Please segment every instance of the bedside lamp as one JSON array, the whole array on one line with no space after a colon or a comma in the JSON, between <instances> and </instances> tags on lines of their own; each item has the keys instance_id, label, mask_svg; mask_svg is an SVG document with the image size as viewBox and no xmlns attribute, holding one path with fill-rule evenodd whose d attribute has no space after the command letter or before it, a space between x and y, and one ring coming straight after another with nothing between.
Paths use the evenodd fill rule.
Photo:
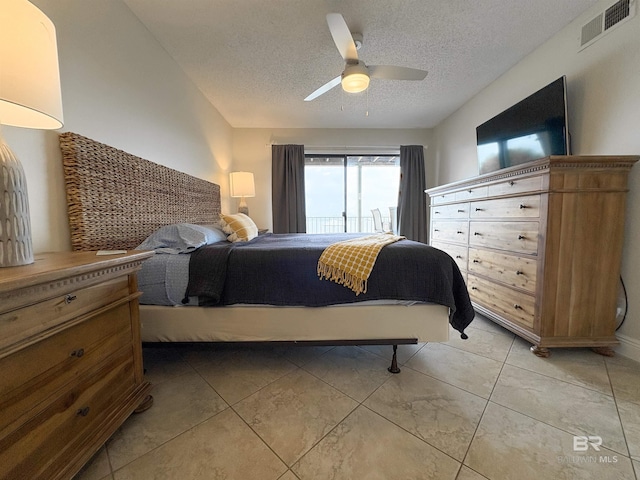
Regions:
<instances>
[{"instance_id":1,"label":"bedside lamp","mask_svg":"<svg viewBox=\"0 0 640 480\"><path fill-rule=\"evenodd\" d=\"M57 129L63 125L62 105L55 28L52 22L36 7L26 0L2 0L0 11L0 124L39 129ZM26 182L23 167L0 135L0 268L34 263Z\"/></svg>"},{"instance_id":2,"label":"bedside lamp","mask_svg":"<svg viewBox=\"0 0 640 480\"><path fill-rule=\"evenodd\" d=\"M247 172L232 172L230 175L230 193L231 197L240 198L240 202L238 206L238 212L248 215L248 208L244 197L255 197L255 189L253 173Z\"/></svg>"}]
</instances>

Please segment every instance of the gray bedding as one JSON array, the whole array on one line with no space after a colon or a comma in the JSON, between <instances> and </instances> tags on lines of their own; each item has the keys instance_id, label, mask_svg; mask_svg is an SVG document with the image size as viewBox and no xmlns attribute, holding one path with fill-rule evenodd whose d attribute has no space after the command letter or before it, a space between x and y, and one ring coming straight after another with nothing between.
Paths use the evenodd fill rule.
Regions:
<instances>
[{"instance_id":1,"label":"gray bedding","mask_svg":"<svg viewBox=\"0 0 640 480\"><path fill-rule=\"evenodd\" d=\"M190 256L186 254L157 254L143 262L143 267L138 274L138 287L142 294L139 300L139 304L170 306L183 305L189 277L189 266ZM191 298L188 305L197 305L197 298Z\"/></svg>"}]
</instances>

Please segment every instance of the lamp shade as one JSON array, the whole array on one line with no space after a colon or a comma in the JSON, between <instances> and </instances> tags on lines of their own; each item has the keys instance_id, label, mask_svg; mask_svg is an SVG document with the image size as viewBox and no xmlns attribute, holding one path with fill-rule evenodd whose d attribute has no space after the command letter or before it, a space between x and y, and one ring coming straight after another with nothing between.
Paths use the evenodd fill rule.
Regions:
<instances>
[{"instance_id":1,"label":"lamp shade","mask_svg":"<svg viewBox=\"0 0 640 480\"><path fill-rule=\"evenodd\" d=\"M2 0L0 10L0 123L14 126L43 129L55 129L63 126L63 117L55 26L40 10L27 0Z\"/></svg>"},{"instance_id":2,"label":"lamp shade","mask_svg":"<svg viewBox=\"0 0 640 480\"><path fill-rule=\"evenodd\" d=\"M63 126L63 119L55 26L40 10L27 0L0 0L0 124L39 129L55 129ZM26 178L22 165L0 135L0 267L10 267L30 264L34 262Z\"/></svg>"},{"instance_id":3,"label":"lamp shade","mask_svg":"<svg viewBox=\"0 0 640 480\"><path fill-rule=\"evenodd\" d=\"M250 172L232 172L230 175L230 193L231 197L254 197L255 195L254 174Z\"/></svg>"}]
</instances>

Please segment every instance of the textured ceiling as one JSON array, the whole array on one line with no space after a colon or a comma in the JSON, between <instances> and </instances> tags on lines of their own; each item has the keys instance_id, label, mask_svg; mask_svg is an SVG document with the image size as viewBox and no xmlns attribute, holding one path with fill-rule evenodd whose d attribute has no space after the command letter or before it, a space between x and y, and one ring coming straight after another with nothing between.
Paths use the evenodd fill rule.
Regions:
<instances>
[{"instance_id":1,"label":"textured ceiling","mask_svg":"<svg viewBox=\"0 0 640 480\"><path fill-rule=\"evenodd\" d=\"M525 56L594 4L596 0L233 0L123 0L230 124L236 128L430 128L436 125ZM302 101L306 96L342 72L345 64L334 44L326 23L326 13L342 13L351 31L362 33L364 38L358 57L368 64L389 64L429 70L424 81L373 80L367 92L347 95L339 86L311 102Z\"/></svg>"}]
</instances>

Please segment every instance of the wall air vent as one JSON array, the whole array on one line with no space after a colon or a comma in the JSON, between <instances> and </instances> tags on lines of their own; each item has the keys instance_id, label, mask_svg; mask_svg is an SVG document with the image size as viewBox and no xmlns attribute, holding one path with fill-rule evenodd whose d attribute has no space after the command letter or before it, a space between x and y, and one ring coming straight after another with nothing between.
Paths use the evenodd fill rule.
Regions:
<instances>
[{"instance_id":1,"label":"wall air vent","mask_svg":"<svg viewBox=\"0 0 640 480\"><path fill-rule=\"evenodd\" d=\"M630 19L635 15L636 5L637 0L620 0L582 26L580 40L580 46L579 51L592 44L613 28L618 26Z\"/></svg>"},{"instance_id":2,"label":"wall air vent","mask_svg":"<svg viewBox=\"0 0 640 480\"><path fill-rule=\"evenodd\" d=\"M605 25L604 27L606 31L613 26L626 18L630 16L630 0L620 0L615 4L608 8L605 12L604 21Z\"/></svg>"},{"instance_id":3,"label":"wall air vent","mask_svg":"<svg viewBox=\"0 0 640 480\"><path fill-rule=\"evenodd\" d=\"M585 46L593 40L597 38L603 31L603 15L601 12L599 15L589 22L582 27L581 38L581 47Z\"/></svg>"}]
</instances>

